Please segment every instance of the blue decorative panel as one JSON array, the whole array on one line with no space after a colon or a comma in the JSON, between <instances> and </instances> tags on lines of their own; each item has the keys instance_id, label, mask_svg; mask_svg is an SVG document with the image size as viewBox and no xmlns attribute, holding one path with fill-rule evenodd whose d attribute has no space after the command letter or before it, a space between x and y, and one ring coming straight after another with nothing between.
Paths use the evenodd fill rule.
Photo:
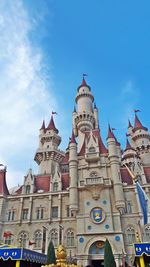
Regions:
<instances>
[{"instance_id":1,"label":"blue decorative panel","mask_svg":"<svg viewBox=\"0 0 150 267\"><path fill-rule=\"evenodd\" d=\"M80 243L84 243L84 238L82 237L80 237L79 240Z\"/></svg>"},{"instance_id":2,"label":"blue decorative panel","mask_svg":"<svg viewBox=\"0 0 150 267\"><path fill-rule=\"evenodd\" d=\"M9 257L12 260L22 260L27 261L40 263L45 264L47 259L45 254L39 253L31 250L20 248L16 248L2 247L4 248L0 248L0 258L2 258L4 260L8 260Z\"/></svg>"},{"instance_id":3,"label":"blue decorative panel","mask_svg":"<svg viewBox=\"0 0 150 267\"><path fill-rule=\"evenodd\" d=\"M107 202L106 200L105 200L103 200L103 204L105 204L106 206Z\"/></svg>"},{"instance_id":4,"label":"blue decorative panel","mask_svg":"<svg viewBox=\"0 0 150 267\"><path fill-rule=\"evenodd\" d=\"M135 254L136 256L140 256L144 253L149 256L150 256L150 243L140 243L138 244L134 244Z\"/></svg>"},{"instance_id":5,"label":"blue decorative panel","mask_svg":"<svg viewBox=\"0 0 150 267\"><path fill-rule=\"evenodd\" d=\"M120 241L120 236L115 236L115 240L118 241Z\"/></svg>"},{"instance_id":6,"label":"blue decorative panel","mask_svg":"<svg viewBox=\"0 0 150 267\"><path fill-rule=\"evenodd\" d=\"M86 205L89 206L90 204L89 200L88 202L87 200Z\"/></svg>"},{"instance_id":7,"label":"blue decorative panel","mask_svg":"<svg viewBox=\"0 0 150 267\"><path fill-rule=\"evenodd\" d=\"M105 226L105 229L109 229L109 225L107 223Z\"/></svg>"},{"instance_id":8,"label":"blue decorative panel","mask_svg":"<svg viewBox=\"0 0 150 267\"><path fill-rule=\"evenodd\" d=\"M88 230L91 230L92 228L92 226L90 224L88 227Z\"/></svg>"},{"instance_id":9,"label":"blue decorative panel","mask_svg":"<svg viewBox=\"0 0 150 267\"><path fill-rule=\"evenodd\" d=\"M8 260L8 258L12 259L13 260L19 260L21 259L22 249L20 248L2 248L4 249L0 249L0 258L2 258L4 260Z\"/></svg>"}]
</instances>

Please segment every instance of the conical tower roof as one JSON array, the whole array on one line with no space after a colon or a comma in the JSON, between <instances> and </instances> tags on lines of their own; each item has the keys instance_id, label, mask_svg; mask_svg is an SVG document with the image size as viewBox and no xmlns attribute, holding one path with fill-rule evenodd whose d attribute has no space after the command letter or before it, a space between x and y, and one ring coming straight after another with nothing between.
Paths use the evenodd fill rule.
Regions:
<instances>
[{"instance_id":1,"label":"conical tower roof","mask_svg":"<svg viewBox=\"0 0 150 267\"><path fill-rule=\"evenodd\" d=\"M45 121L43 119L42 125L40 129L41 130L45 130Z\"/></svg>"},{"instance_id":2,"label":"conical tower roof","mask_svg":"<svg viewBox=\"0 0 150 267\"><path fill-rule=\"evenodd\" d=\"M76 142L73 130L72 131L72 135L70 141L70 143L75 143L76 145Z\"/></svg>"},{"instance_id":3,"label":"conical tower roof","mask_svg":"<svg viewBox=\"0 0 150 267\"><path fill-rule=\"evenodd\" d=\"M129 119L128 121L128 128L132 128L130 127L134 128L133 127L131 123Z\"/></svg>"},{"instance_id":4,"label":"conical tower roof","mask_svg":"<svg viewBox=\"0 0 150 267\"><path fill-rule=\"evenodd\" d=\"M128 139L126 139L126 146L125 151L130 149L134 149L130 146L132 145L130 144Z\"/></svg>"},{"instance_id":5,"label":"conical tower roof","mask_svg":"<svg viewBox=\"0 0 150 267\"><path fill-rule=\"evenodd\" d=\"M89 91L91 91L91 90L90 86L86 83L85 77L83 76L81 84L78 88L78 93L80 88L85 86L89 88Z\"/></svg>"},{"instance_id":6,"label":"conical tower roof","mask_svg":"<svg viewBox=\"0 0 150 267\"><path fill-rule=\"evenodd\" d=\"M49 130L54 130L58 135L59 132L57 128L56 129L55 125L53 118L53 115L51 115L51 118L47 128Z\"/></svg>"},{"instance_id":7,"label":"conical tower roof","mask_svg":"<svg viewBox=\"0 0 150 267\"><path fill-rule=\"evenodd\" d=\"M108 126L108 133L107 140L108 138L112 138L116 139L114 135L114 134L111 129L110 124Z\"/></svg>"},{"instance_id":8,"label":"conical tower roof","mask_svg":"<svg viewBox=\"0 0 150 267\"><path fill-rule=\"evenodd\" d=\"M143 126L138 117L136 113L135 115L134 127L134 131L141 129L142 129L146 131L148 131L148 129L147 128Z\"/></svg>"}]
</instances>

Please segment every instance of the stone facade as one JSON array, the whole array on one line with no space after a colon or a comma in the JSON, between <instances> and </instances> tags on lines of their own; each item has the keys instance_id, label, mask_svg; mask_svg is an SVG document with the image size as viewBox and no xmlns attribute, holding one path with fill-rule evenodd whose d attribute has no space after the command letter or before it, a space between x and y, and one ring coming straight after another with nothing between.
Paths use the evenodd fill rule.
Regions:
<instances>
[{"instance_id":1,"label":"stone facade","mask_svg":"<svg viewBox=\"0 0 150 267\"><path fill-rule=\"evenodd\" d=\"M18 244L42 252L43 236L46 237L46 249L51 238L56 248L60 242L65 245L69 261L78 261L78 264L85 266L91 264L96 267L103 264L104 243L107 237L110 241L116 261L117 266L122 266L126 262L132 267L133 255L133 245L138 231L141 240L150 241L150 225L143 225L143 217L135 185L126 169L125 164L134 172L146 193L148 197L150 193L150 135L147 128L143 126L135 111L135 121L133 127L129 121L128 132L130 143L127 139L126 149L123 151L110 126L108 127L107 146L106 148L103 142L100 133L98 115L98 110L94 102L94 97L84 78L83 77L82 83L78 88L76 99L76 106L73 113L73 125L72 136L66 151L58 150L61 140L52 115L47 128L44 121L40 130L39 141L39 146L35 155L35 160L39 166L39 171L37 175L32 174L31 168L24 180L23 185L12 189L8 191L6 183L6 168L1 165L0 176L0 226L1 242L13 245Z\"/></svg>"}]
</instances>

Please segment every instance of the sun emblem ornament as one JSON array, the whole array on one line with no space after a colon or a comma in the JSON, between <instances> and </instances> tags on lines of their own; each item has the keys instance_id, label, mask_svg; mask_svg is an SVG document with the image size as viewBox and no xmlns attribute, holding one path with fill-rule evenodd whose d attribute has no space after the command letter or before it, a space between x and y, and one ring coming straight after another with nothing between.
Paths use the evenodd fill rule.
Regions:
<instances>
[{"instance_id":1,"label":"sun emblem ornament","mask_svg":"<svg viewBox=\"0 0 150 267\"><path fill-rule=\"evenodd\" d=\"M99 207L94 207L91 211L90 216L91 214L91 218L94 223L99 224L104 221L105 217L105 213L103 209Z\"/></svg>"}]
</instances>

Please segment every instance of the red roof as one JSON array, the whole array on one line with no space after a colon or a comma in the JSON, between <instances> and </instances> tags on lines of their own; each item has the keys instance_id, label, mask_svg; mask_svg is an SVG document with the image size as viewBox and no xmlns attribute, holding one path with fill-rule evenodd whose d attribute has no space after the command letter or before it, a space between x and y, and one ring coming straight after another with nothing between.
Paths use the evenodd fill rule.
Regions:
<instances>
[{"instance_id":1,"label":"red roof","mask_svg":"<svg viewBox=\"0 0 150 267\"><path fill-rule=\"evenodd\" d=\"M19 195L23 192L22 191L23 186L20 186L19 189L18 188L15 192L15 194Z\"/></svg>"},{"instance_id":2,"label":"red roof","mask_svg":"<svg viewBox=\"0 0 150 267\"><path fill-rule=\"evenodd\" d=\"M40 130L43 130L41 129L45 130L45 122L44 119L41 127Z\"/></svg>"},{"instance_id":3,"label":"red roof","mask_svg":"<svg viewBox=\"0 0 150 267\"><path fill-rule=\"evenodd\" d=\"M61 175L62 183L62 190L67 190L65 189L69 188L69 180L70 182L69 174L63 174Z\"/></svg>"},{"instance_id":4,"label":"red roof","mask_svg":"<svg viewBox=\"0 0 150 267\"><path fill-rule=\"evenodd\" d=\"M84 86L88 87L90 91L91 89L89 85L87 85L85 78L83 77L81 85L78 87L78 92L80 88Z\"/></svg>"},{"instance_id":5,"label":"red roof","mask_svg":"<svg viewBox=\"0 0 150 267\"><path fill-rule=\"evenodd\" d=\"M73 130L72 129L72 134L71 138L70 143L75 143L76 145L76 142Z\"/></svg>"},{"instance_id":6,"label":"red roof","mask_svg":"<svg viewBox=\"0 0 150 267\"><path fill-rule=\"evenodd\" d=\"M87 85L84 77L83 77L82 81L81 86L86 86Z\"/></svg>"},{"instance_id":7,"label":"red roof","mask_svg":"<svg viewBox=\"0 0 150 267\"><path fill-rule=\"evenodd\" d=\"M129 184L127 185L132 185L133 183L131 176L129 174L127 169L125 168L121 168L120 170L121 174L122 182Z\"/></svg>"},{"instance_id":8,"label":"red roof","mask_svg":"<svg viewBox=\"0 0 150 267\"><path fill-rule=\"evenodd\" d=\"M95 130L94 129L93 133L95 137L98 137L98 141L99 145L100 153L104 154L108 153L108 151L104 144L100 135L100 133L99 129Z\"/></svg>"},{"instance_id":9,"label":"red roof","mask_svg":"<svg viewBox=\"0 0 150 267\"><path fill-rule=\"evenodd\" d=\"M48 175L42 175L40 176L35 176L35 187L36 187L35 191L37 192L39 190L43 190L45 192L49 192L50 184L50 176Z\"/></svg>"},{"instance_id":10,"label":"red roof","mask_svg":"<svg viewBox=\"0 0 150 267\"><path fill-rule=\"evenodd\" d=\"M0 194L7 195L9 195L9 193L6 182L6 169L2 169L4 170L0 170Z\"/></svg>"},{"instance_id":11,"label":"red roof","mask_svg":"<svg viewBox=\"0 0 150 267\"><path fill-rule=\"evenodd\" d=\"M136 113L135 116L134 129L133 130L135 131L141 129L145 130L145 131L149 130L147 128L143 126L138 117Z\"/></svg>"},{"instance_id":12,"label":"red roof","mask_svg":"<svg viewBox=\"0 0 150 267\"><path fill-rule=\"evenodd\" d=\"M100 135L100 132L98 128L97 130L93 130L92 132L93 136L98 138L98 142L100 151L101 154L105 154L109 152L108 151L105 146ZM85 139L88 138L89 138L91 132L90 131L86 131L85 134L85 138L83 144L79 153L77 154L80 156L86 155L85 154Z\"/></svg>"},{"instance_id":13,"label":"red roof","mask_svg":"<svg viewBox=\"0 0 150 267\"><path fill-rule=\"evenodd\" d=\"M128 140L127 138L126 142L126 146L125 151L130 149L134 149L131 147L131 145Z\"/></svg>"},{"instance_id":14,"label":"red roof","mask_svg":"<svg viewBox=\"0 0 150 267\"><path fill-rule=\"evenodd\" d=\"M110 138L114 138L115 139L114 133L112 131L110 127L110 125L109 123L108 130L108 134L107 139Z\"/></svg>"},{"instance_id":15,"label":"red roof","mask_svg":"<svg viewBox=\"0 0 150 267\"><path fill-rule=\"evenodd\" d=\"M132 125L129 119L128 121L128 128L132 127Z\"/></svg>"},{"instance_id":16,"label":"red roof","mask_svg":"<svg viewBox=\"0 0 150 267\"><path fill-rule=\"evenodd\" d=\"M68 150L65 154L65 156L61 162L61 164L68 164L69 158L69 152Z\"/></svg>"},{"instance_id":17,"label":"red roof","mask_svg":"<svg viewBox=\"0 0 150 267\"><path fill-rule=\"evenodd\" d=\"M57 128L56 129L55 124L53 119L53 115L51 115L51 118L48 126L47 129L52 130L54 130L58 135L59 132Z\"/></svg>"}]
</instances>

